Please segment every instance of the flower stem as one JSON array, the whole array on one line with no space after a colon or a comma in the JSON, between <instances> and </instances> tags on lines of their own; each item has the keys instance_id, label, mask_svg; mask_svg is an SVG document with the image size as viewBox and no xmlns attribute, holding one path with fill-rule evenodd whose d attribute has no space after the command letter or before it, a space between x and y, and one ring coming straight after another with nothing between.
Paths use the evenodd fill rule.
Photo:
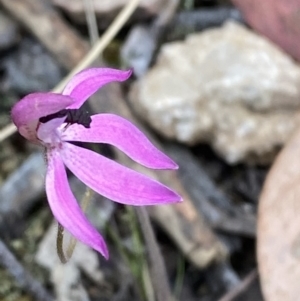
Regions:
<instances>
[{"instance_id":1,"label":"flower stem","mask_svg":"<svg viewBox=\"0 0 300 301\"><path fill-rule=\"evenodd\" d=\"M86 189L85 194L81 203L81 208L83 212L86 212L87 208L93 194L92 195L92 190L88 187L86 187ZM71 258L75 248L77 240L72 236L69 243L67 250L67 256L69 260Z\"/></svg>"},{"instance_id":2,"label":"flower stem","mask_svg":"<svg viewBox=\"0 0 300 301\"><path fill-rule=\"evenodd\" d=\"M154 233L148 213L144 207L136 207L136 211L138 218L144 237L145 242L148 252L148 257L150 266L150 270L152 281L157 297L157 301L176 301L172 295L168 281L168 279L165 264L157 242Z\"/></svg>"},{"instance_id":3,"label":"flower stem","mask_svg":"<svg viewBox=\"0 0 300 301\"><path fill-rule=\"evenodd\" d=\"M66 257L63 248L64 229L62 225L58 224L57 238L56 242L57 248L57 253L60 260L63 264L67 263L67 261L71 258L75 248L77 240L72 236L71 236L69 244L66 252L67 256ZM92 191L91 189L87 187L86 191L81 204L82 211L85 212L90 201L92 196Z\"/></svg>"},{"instance_id":4,"label":"flower stem","mask_svg":"<svg viewBox=\"0 0 300 301\"><path fill-rule=\"evenodd\" d=\"M58 223L57 236L56 244L57 248L57 253L59 258L62 263L66 263L67 261L67 260L64 253L63 249L63 245L64 229L62 225Z\"/></svg>"}]
</instances>

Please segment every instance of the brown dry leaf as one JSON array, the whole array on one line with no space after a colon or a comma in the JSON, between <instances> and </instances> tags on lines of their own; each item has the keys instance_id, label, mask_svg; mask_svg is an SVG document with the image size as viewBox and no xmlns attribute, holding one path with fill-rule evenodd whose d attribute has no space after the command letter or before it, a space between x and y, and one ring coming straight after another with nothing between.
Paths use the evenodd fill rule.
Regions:
<instances>
[{"instance_id":1,"label":"brown dry leaf","mask_svg":"<svg viewBox=\"0 0 300 301\"><path fill-rule=\"evenodd\" d=\"M271 170L265 183L259 204L258 223L258 239L257 246L259 270L261 279L261 284L265 299L268 301L293 301L300 300L300 198L300 130L297 132L281 152Z\"/></svg>"},{"instance_id":2,"label":"brown dry leaf","mask_svg":"<svg viewBox=\"0 0 300 301\"><path fill-rule=\"evenodd\" d=\"M255 29L269 38L283 48L288 53L298 60L300 60L300 0L231 0L240 10L249 24Z\"/></svg>"}]
</instances>

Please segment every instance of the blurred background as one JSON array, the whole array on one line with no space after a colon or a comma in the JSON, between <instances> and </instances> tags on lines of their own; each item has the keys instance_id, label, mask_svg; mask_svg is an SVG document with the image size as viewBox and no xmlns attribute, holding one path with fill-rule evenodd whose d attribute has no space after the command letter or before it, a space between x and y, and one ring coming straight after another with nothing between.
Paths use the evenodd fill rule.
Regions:
<instances>
[{"instance_id":1,"label":"blurred background","mask_svg":"<svg viewBox=\"0 0 300 301\"><path fill-rule=\"evenodd\" d=\"M163 255L174 300L193 301L299 300L300 208L298 204L300 173L300 66L300 0L139 0L135 10L106 42L104 49L98 50L96 58L86 66L106 66L122 69L133 68L133 76L125 83L108 84L91 98L87 107L90 112L110 112L126 117L143 130L152 142L177 162L180 167L177 172L153 171L143 169L123 155L105 145L87 146L132 168L145 173L171 187L183 196L184 203L147 208ZM87 210L88 217L105 237L111 252L108 261L79 242L68 264L61 264L56 253L56 224L48 207L44 189L45 164L43 150L29 143L15 131L10 118L11 107L22 97L31 92L51 90L89 54L89 50L103 41L110 27L130 0L0 0L0 300L11 301L55 300L64 301L155 301L155 288L150 278L147 251L134 209L119 205L95 194ZM83 199L86 187L70 174L71 187L78 199Z\"/></svg>"}]
</instances>

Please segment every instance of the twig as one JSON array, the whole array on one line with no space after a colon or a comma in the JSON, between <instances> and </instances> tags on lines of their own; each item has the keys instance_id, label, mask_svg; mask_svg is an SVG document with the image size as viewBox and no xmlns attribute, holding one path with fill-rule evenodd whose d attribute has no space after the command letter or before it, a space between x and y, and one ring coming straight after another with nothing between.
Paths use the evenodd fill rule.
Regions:
<instances>
[{"instance_id":1,"label":"twig","mask_svg":"<svg viewBox=\"0 0 300 301\"><path fill-rule=\"evenodd\" d=\"M160 45L163 41L165 33L167 26L175 14L179 4L180 0L165 0L163 6L160 10L158 15L155 19L150 25L140 24L133 27L128 35L126 40L122 47L121 52L121 57L124 62L129 66L133 67L135 75L139 78L143 76L148 70L155 53Z\"/></svg>"},{"instance_id":2,"label":"twig","mask_svg":"<svg viewBox=\"0 0 300 301\"><path fill-rule=\"evenodd\" d=\"M141 0L131 0L122 10L110 26L97 42L91 49L89 52L78 64L52 91L57 93L61 92L69 80L77 73L91 64L96 60L98 56L112 40L123 26L130 17L135 10Z\"/></svg>"},{"instance_id":3,"label":"twig","mask_svg":"<svg viewBox=\"0 0 300 301\"><path fill-rule=\"evenodd\" d=\"M85 8L85 12L86 20L88 27L89 34L90 40L90 45L93 46L99 39L98 29L96 15L95 16L94 4L92 0L82 0Z\"/></svg>"},{"instance_id":4,"label":"twig","mask_svg":"<svg viewBox=\"0 0 300 301\"><path fill-rule=\"evenodd\" d=\"M141 0L131 0L122 10L114 20L110 26L98 41L91 49L87 54L68 75L53 89L53 92L60 93L63 89L69 80L77 73L88 66L93 63L98 56L112 40L123 26L130 17L135 10ZM16 132L16 128L13 124L9 124L0 131L0 143L11 135Z\"/></svg>"},{"instance_id":5,"label":"twig","mask_svg":"<svg viewBox=\"0 0 300 301\"><path fill-rule=\"evenodd\" d=\"M253 282L257 277L258 275L257 269L256 268L248 274L239 284L239 285L234 288L225 294L219 301L230 301L234 300L237 296L244 292Z\"/></svg>"},{"instance_id":6,"label":"twig","mask_svg":"<svg viewBox=\"0 0 300 301\"><path fill-rule=\"evenodd\" d=\"M180 165L179 174L182 181L190 195L193 197L196 207L205 215L207 219L214 228L221 229L233 233L255 236L255 225L256 219L254 214L244 212L231 201L217 186L211 177L207 174L206 169L202 167L200 162L196 160L187 148L174 143L165 143L164 146L167 153Z\"/></svg>"},{"instance_id":7,"label":"twig","mask_svg":"<svg viewBox=\"0 0 300 301\"><path fill-rule=\"evenodd\" d=\"M43 301L50 301L55 300L46 289L35 279L29 274L6 246L0 238L0 264L7 269L7 270L14 278L20 287L32 295L36 300Z\"/></svg>"},{"instance_id":8,"label":"twig","mask_svg":"<svg viewBox=\"0 0 300 301\"><path fill-rule=\"evenodd\" d=\"M8 125L7 126L0 130L0 142L1 142L7 138L9 137L16 132L16 128L14 124L12 123Z\"/></svg>"},{"instance_id":9,"label":"twig","mask_svg":"<svg viewBox=\"0 0 300 301\"><path fill-rule=\"evenodd\" d=\"M156 19L153 24L153 27L160 28L164 28L172 19L178 7L180 1L178 0L170 0L166 1L165 7L162 9L159 15Z\"/></svg>"},{"instance_id":10,"label":"twig","mask_svg":"<svg viewBox=\"0 0 300 301\"><path fill-rule=\"evenodd\" d=\"M137 214L144 237L148 252L148 256L150 263L150 270L152 281L157 297L157 301L174 301L170 288L164 261L156 240L151 223L149 217L148 213L144 207L136 207Z\"/></svg>"},{"instance_id":11,"label":"twig","mask_svg":"<svg viewBox=\"0 0 300 301\"><path fill-rule=\"evenodd\" d=\"M80 60L85 56L89 49L88 45L76 32L47 1L41 0L0 0L0 4L17 20L21 23L23 27L28 29L32 35L36 37L43 46L56 58L60 65L69 70L73 68L77 63Z\"/></svg>"}]
</instances>

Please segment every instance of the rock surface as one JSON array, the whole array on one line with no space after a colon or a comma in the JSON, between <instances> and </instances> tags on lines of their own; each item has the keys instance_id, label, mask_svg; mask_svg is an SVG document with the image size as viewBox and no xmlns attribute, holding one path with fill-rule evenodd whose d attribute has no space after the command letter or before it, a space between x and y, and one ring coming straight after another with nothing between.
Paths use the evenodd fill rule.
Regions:
<instances>
[{"instance_id":1,"label":"rock surface","mask_svg":"<svg viewBox=\"0 0 300 301\"><path fill-rule=\"evenodd\" d=\"M35 91L46 91L52 89L59 81L64 76L64 72L55 59L38 43L34 40L30 39L23 39L17 51L13 52L8 56L3 64L5 72L5 79L0 89L5 91L10 90L22 94L26 94Z\"/></svg>"},{"instance_id":2,"label":"rock surface","mask_svg":"<svg viewBox=\"0 0 300 301\"><path fill-rule=\"evenodd\" d=\"M16 44L19 38L18 26L17 26L16 22L7 16L0 9L0 51L7 49Z\"/></svg>"},{"instance_id":3,"label":"rock surface","mask_svg":"<svg viewBox=\"0 0 300 301\"><path fill-rule=\"evenodd\" d=\"M50 271L51 276L51 280L54 286L55 291L59 301L64 301L75 300L73 301L89 300L88 295L82 284L81 277L81 270L91 279L95 282L100 284L104 281L102 272L99 267L98 255L92 250L86 246L78 242L75 249L72 257L67 264L61 264L55 251L54 243L57 233L57 226L55 222L51 226L41 242L36 257L36 261L41 265Z\"/></svg>"},{"instance_id":4,"label":"rock surface","mask_svg":"<svg viewBox=\"0 0 300 301\"><path fill-rule=\"evenodd\" d=\"M260 163L270 162L280 146L284 144L300 122L300 68L292 60L273 44L242 26L232 22L228 22L221 28L211 29L199 34L190 35L185 41L165 44L162 48L155 66L142 78L134 84L130 92L130 101L141 117L160 133L165 136L193 146L200 142L208 142L228 162L233 164L244 161Z\"/></svg>"}]
</instances>

